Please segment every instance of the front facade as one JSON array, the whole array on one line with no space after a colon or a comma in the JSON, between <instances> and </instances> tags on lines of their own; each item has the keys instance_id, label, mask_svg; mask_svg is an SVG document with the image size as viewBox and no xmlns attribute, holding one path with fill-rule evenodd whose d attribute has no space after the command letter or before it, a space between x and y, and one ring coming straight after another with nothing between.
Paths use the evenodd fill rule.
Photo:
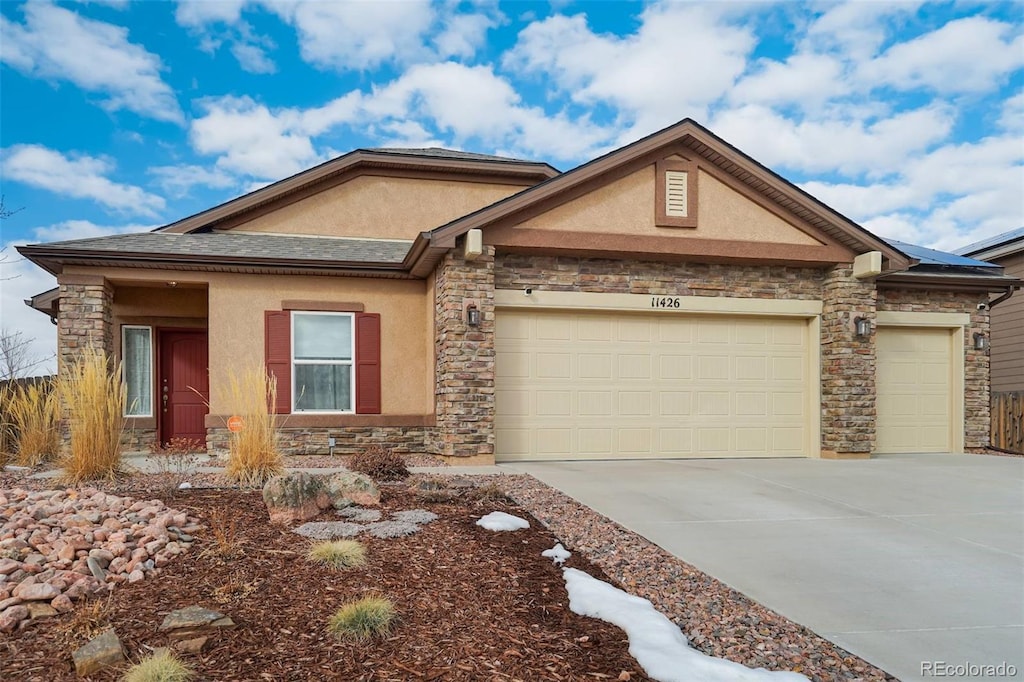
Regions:
<instances>
[{"instance_id":1,"label":"front facade","mask_svg":"<svg viewBox=\"0 0 1024 682\"><path fill-rule=\"evenodd\" d=\"M375 442L404 452L425 451L466 463L521 459L592 459L666 457L860 457L889 452L956 452L987 446L989 357L975 340L990 336L987 302L1020 285L1020 280L973 261L933 265L869 233L767 170L689 119L565 174L541 164L439 150L361 150L154 232L23 247L20 252L58 276L59 290L36 296L30 304L56 317L62 365L86 345L104 349L122 361L130 398L129 431L134 445L177 437L203 439L216 451L226 443L231 378L255 365L277 377L277 416L286 453L352 452Z\"/></svg>"}]
</instances>

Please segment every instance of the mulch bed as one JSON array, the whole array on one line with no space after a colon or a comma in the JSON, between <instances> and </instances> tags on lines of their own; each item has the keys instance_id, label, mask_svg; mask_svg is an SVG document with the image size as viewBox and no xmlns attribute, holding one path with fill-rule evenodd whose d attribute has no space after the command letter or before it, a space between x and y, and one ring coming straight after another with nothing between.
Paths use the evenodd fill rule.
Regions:
<instances>
[{"instance_id":1,"label":"mulch bed","mask_svg":"<svg viewBox=\"0 0 1024 682\"><path fill-rule=\"evenodd\" d=\"M588 680L609 679L648 680L627 650L627 639L619 628L569 612L561 571L539 554L554 545L556 538L537 523L528 531L494 533L475 526L475 520L493 509L522 514L511 502L423 503L403 485L384 487L383 512L425 507L441 516L413 536L395 539L358 538L368 546L369 564L364 568L342 573L306 562L303 555L311 542L285 528L270 525L259 491L188 489L164 498L168 505L201 518L207 526L190 552L171 562L156 578L117 587L106 601L105 614L133 661L170 641L158 629L167 612L194 604L218 610L231 617L238 627L212 635L202 653L183 656L203 680ZM0 641L4 679L31 681L76 680L70 653L85 637L68 630L76 614L38 621ZM392 599L400 618L391 636L365 643L337 640L325 627L332 613L347 601L372 593ZM607 580L603 573L574 554L567 564ZM91 679L115 680L124 670L107 670ZM217 533L234 539L218 545ZM327 512L317 520L338 520Z\"/></svg>"}]
</instances>

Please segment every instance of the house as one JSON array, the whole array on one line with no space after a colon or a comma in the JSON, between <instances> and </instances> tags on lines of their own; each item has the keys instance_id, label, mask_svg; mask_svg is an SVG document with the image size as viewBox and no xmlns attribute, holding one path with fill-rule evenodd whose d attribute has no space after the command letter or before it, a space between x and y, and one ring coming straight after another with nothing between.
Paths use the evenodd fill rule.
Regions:
<instances>
[{"instance_id":1,"label":"house","mask_svg":"<svg viewBox=\"0 0 1024 682\"><path fill-rule=\"evenodd\" d=\"M1024 296L1015 296L993 305L990 318L991 332L991 391L995 393L1004 392L1024 392ZM957 249L956 253L1001 266L1007 275L1024 279L1024 227Z\"/></svg>"},{"instance_id":2,"label":"house","mask_svg":"<svg viewBox=\"0 0 1024 682\"><path fill-rule=\"evenodd\" d=\"M278 377L277 412L288 452L352 451L374 442L402 451L423 450L466 464L498 460L675 457L866 457L873 453L963 451L988 444L988 354L975 339L989 337L988 300L1022 284L996 267L968 259L952 264L932 264L872 234L688 119L563 174L542 163L435 149L362 149L155 231L20 247L21 254L58 277L59 287L28 302L56 319L62 364L87 344L108 350L124 363L134 439L204 438L214 450L227 442L226 377L253 362Z\"/></svg>"}]
</instances>

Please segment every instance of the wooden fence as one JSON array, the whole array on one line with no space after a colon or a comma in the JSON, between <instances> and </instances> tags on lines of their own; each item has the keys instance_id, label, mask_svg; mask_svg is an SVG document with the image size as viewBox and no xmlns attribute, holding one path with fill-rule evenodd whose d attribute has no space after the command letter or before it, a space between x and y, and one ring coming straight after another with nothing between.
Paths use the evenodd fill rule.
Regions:
<instances>
[{"instance_id":1,"label":"wooden fence","mask_svg":"<svg viewBox=\"0 0 1024 682\"><path fill-rule=\"evenodd\" d=\"M1001 450L1018 453L1024 453L1024 392L993 392L991 396L991 419L990 442L991 447Z\"/></svg>"}]
</instances>

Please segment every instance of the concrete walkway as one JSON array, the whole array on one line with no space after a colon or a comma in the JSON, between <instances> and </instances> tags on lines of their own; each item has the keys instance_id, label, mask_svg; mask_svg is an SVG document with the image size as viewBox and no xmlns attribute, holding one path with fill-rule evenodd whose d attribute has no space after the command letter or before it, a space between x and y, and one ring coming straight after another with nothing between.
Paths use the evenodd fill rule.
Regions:
<instances>
[{"instance_id":1,"label":"concrete walkway","mask_svg":"<svg viewBox=\"0 0 1024 682\"><path fill-rule=\"evenodd\" d=\"M907 455L856 461L788 460L722 460L528 463L500 465L505 471L526 472L644 536L698 568L904 680L932 679L941 664L952 666L1013 665L1016 675L945 674L952 679L1024 679L1024 459L973 455Z\"/></svg>"}]
</instances>

